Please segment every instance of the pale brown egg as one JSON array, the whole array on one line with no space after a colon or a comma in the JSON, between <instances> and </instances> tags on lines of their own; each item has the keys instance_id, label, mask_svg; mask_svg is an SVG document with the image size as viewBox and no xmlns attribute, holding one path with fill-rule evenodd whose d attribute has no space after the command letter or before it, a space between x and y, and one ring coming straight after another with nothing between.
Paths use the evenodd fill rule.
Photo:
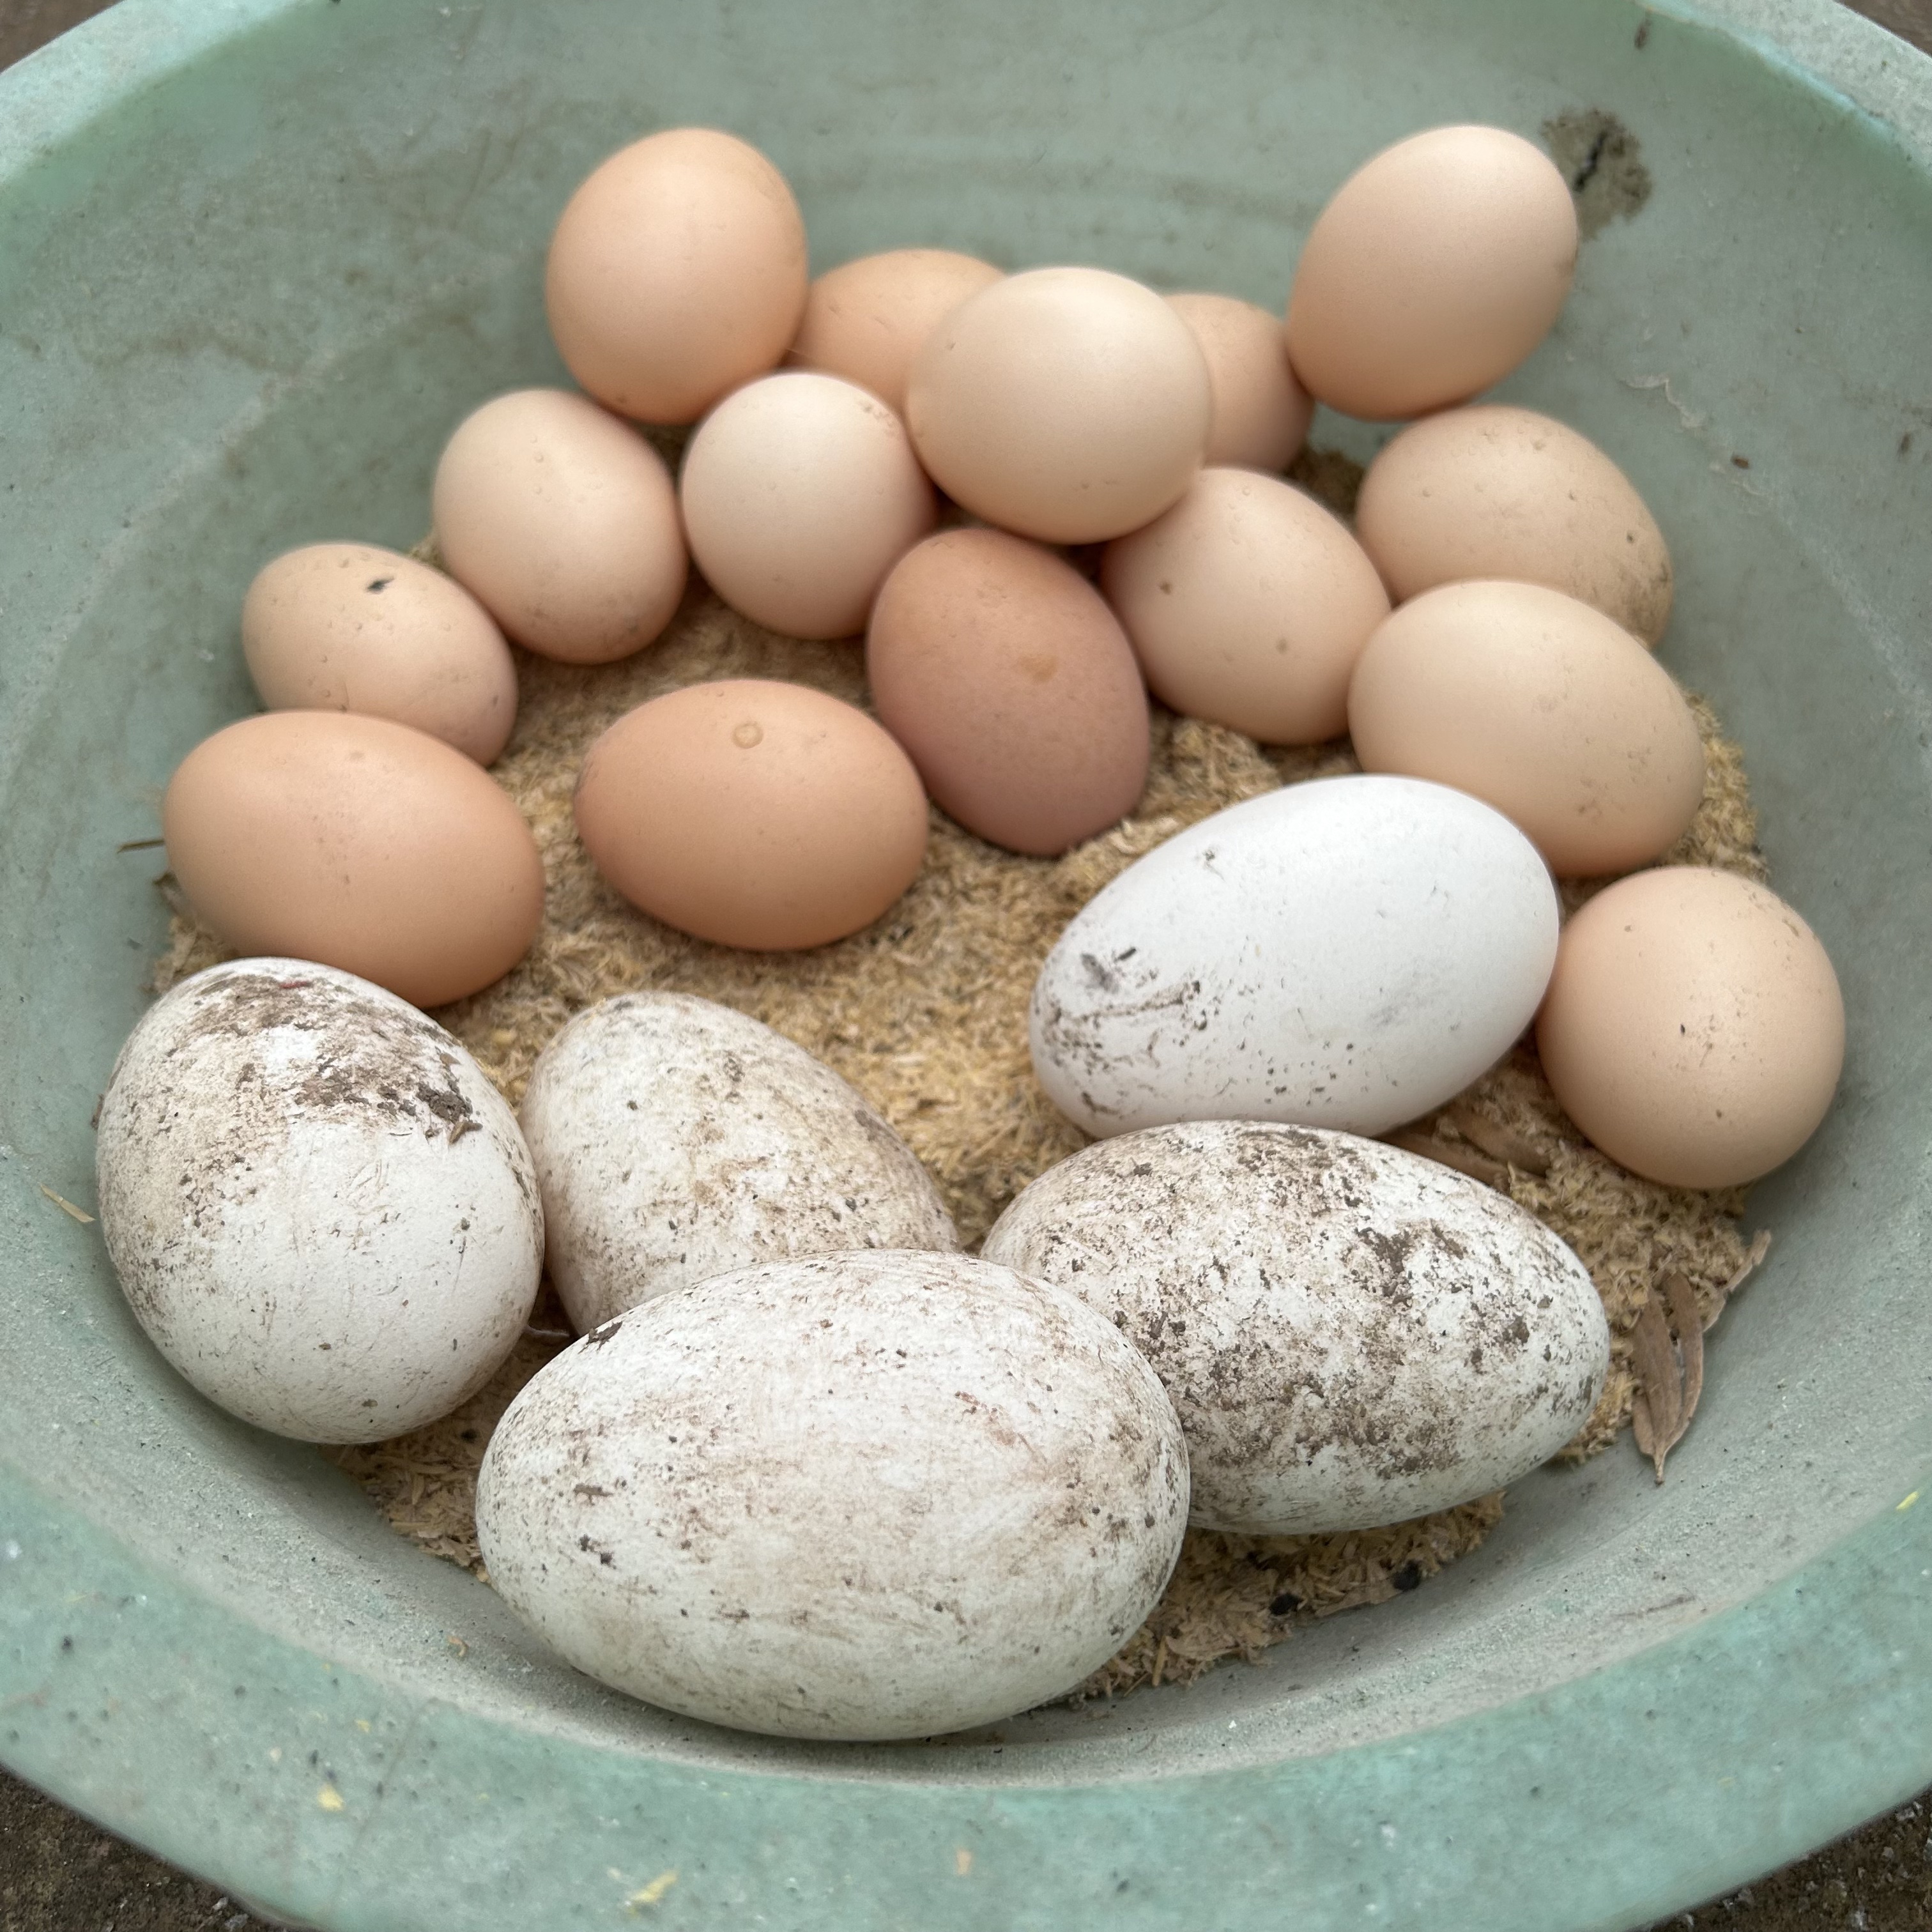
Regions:
<instances>
[{"instance_id":1,"label":"pale brown egg","mask_svg":"<svg viewBox=\"0 0 1932 1932\"><path fill-rule=\"evenodd\" d=\"M428 733L486 766L502 751L515 721L518 693L514 663L502 634L483 607L452 579L400 554L359 543L322 543L292 550L270 562L254 578L244 601L241 626L244 656L259 694L270 709L330 710L381 716Z\"/></svg>"},{"instance_id":2,"label":"pale brown egg","mask_svg":"<svg viewBox=\"0 0 1932 1932\"><path fill-rule=\"evenodd\" d=\"M1348 727L1364 770L1430 779L1473 794L1502 812L1528 836L1558 877L1594 877L1625 871L1660 856L1688 828L1702 799L1706 761L1696 723L1680 689L1640 641L1594 608L1539 584L1476 581L1438 586L1403 604L1372 633L1355 668L1348 700Z\"/></svg>"},{"instance_id":3,"label":"pale brown egg","mask_svg":"<svg viewBox=\"0 0 1932 1932\"><path fill-rule=\"evenodd\" d=\"M964 527L939 533L910 551L887 578L875 604L867 641L867 670L880 719L910 753L934 800L962 824L990 842L1028 854L1055 854L1112 825L1135 807L1144 787L1150 750L1146 693L1126 638L1102 599L1076 570L1046 548L998 530Z\"/></svg>"},{"instance_id":4,"label":"pale brown egg","mask_svg":"<svg viewBox=\"0 0 1932 1932\"><path fill-rule=\"evenodd\" d=\"M540 654L568 663L599 664L626 656L655 640L676 612L686 582L686 556L674 488L663 460L634 428L584 398L557 390L514 392L481 406L460 424L442 453L434 478L432 515L442 555L452 574L486 607L512 639Z\"/></svg>"},{"instance_id":5,"label":"pale brown egg","mask_svg":"<svg viewBox=\"0 0 1932 1932\"><path fill-rule=\"evenodd\" d=\"M1106 540L1149 521L1181 496L1202 464L1213 400L1206 362L1191 329L1159 295L1129 278L1096 269L1064 266L1004 277L950 311L915 357L907 392L907 422L916 452L935 482L964 508L996 526L1048 542L1071 544Z\"/></svg>"},{"instance_id":6,"label":"pale brown egg","mask_svg":"<svg viewBox=\"0 0 1932 1932\"><path fill-rule=\"evenodd\" d=\"M824 371L862 385L902 415L912 359L934 328L959 302L1001 278L1004 272L977 258L940 249L905 248L860 258L829 271L811 283L802 322L786 361L792 365Z\"/></svg>"},{"instance_id":7,"label":"pale brown egg","mask_svg":"<svg viewBox=\"0 0 1932 1932\"><path fill-rule=\"evenodd\" d=\"M694 560L715 591L735 609L770 628L801 638L829 640L862 632L877 589L895 562L935 524L937 501L899 419L876 395L855 383L822 373L791 370L752 382L724 400L698 428L687 451L678 487L685 529Z\"/></svg>"},{"instance_id":8,"label":"pale brown egg","mask_svg":"<svg viewBox=\"0 0 1932 1932\"><path fill-rule=\"evenodd\" d=\"M196 914L218 937L242 954L309 958L367 978L421 1006L436 1006L479 990L500 977L527 952L542 919L544 877L533 836L508 795L471 760L437 739L386 718L293 710L244 719L202 741L176 769L163 801L163 826L170 867Z\"/></svg>"},{"instance_id":9,"label":"pale brown egg","mask_svg":"<svg viewBox=\"0 0 1932 1932\"><path fill-rule=\"evenodd\" d=\"M1462 125L1428 130L1382 150L1348 178L1319 215L1297 265L1286 318L1288 355L1300 381L1318 400L1351 416L1380 421L1414 416L1468 399L1516 368L1549 332L1567 296L1576 265L1579 232L1568 184L1547 156L1528 141L1498 128Z\"/></svg>"},{"instance_id":10,"label":"pale brown egg","mask_svg":"<svg viewBox=\"0 0 1932 1932\"><path fill-rule=\"evenodd\" d=\"M594 863L617 891L651 916L705 940L754 950L816 947L856 932L878 916L910 886L922 866L928 826L926 799L911 761L881 728L855 708L807 686L745 679L697 684L650 701L620 718L592 745L580 773L574 802L578 831Z\"/></svg>"},{"instance_id":11,"label":"pale brown egg","mask_svg":"<svg viewBox=\"0 0 1932 1932\"><path fill-rule=\"evenodd\" d=\"M1282 481L1243 469L1206 469L1181 500L1151 524L1108 545L1101 566L1100 586L1127 632L1150 688L1172 709L1238 730L1268 744L1308 744L1340 735L1346 728L1349 677L1370 633L1389 614L1389 602L1373 566L1340 520L1305 494Z\"/></svg>"},{"instance_id":12,"label":"pale brown egg","mask_svg":"<svg viewBox=\"0 0 1932 1932\"><path fill-rule=\"evenodd\" d=\"M1209 466L1243 467L1274 472L1283 470L1303 446L1315 405L1289 366L1281 318L1250 302L1215 293L1190 292L1170 295L1166 299L1193 332L1208 364L1214 406L1204 460Z\"/></svg>"},{"instance_id":13,"label":"pale brown egg","mask_svg":"<svg viewBox=\"0 0 1932 1932\"><path fill-rule=\"evenodd\" d=\"M1501 404L1448 410L1409 426L1394 437L1368 466L1356 511L1356 533L1399 603L1440 584L1487 578L1544 584L1592 605L1652 646L1662 637L1672 603L1672 572L1668 548L1654 520L1623 472L1600 448L1574 430L1537 412Z\"/></svg>"},{"instance_id":14,"label":"pale brown egg","mask_svg":"<svg viewBox=\"0 0 1932 1932\"><path fill-rule=\"evenodd\" d=\"M719 130L688 127L656 133L612 154L573 194L556 227L548 259L544 298L553 337L570 373L592 396L627 416L657 424L691 423L736 385L776 367L794 338L805 306L808 252L802 215L784 176L756 148Z\"/></svg>"},{"instance_id":15,"label":"pale brown egg","mask_svg":"<svg viewBox=\"0 0 1932 1932\"><path fill-rule=\"evenodd\" d=\"M1670 866L1619 880L1589 901L1566 926L1536 1030L1538 1050L1552 1089L1573 1120L1606 1155L1633 1172L1672 1186L1707 1190L1746 1183L1781 1165L1809 1139L1828 1112L1842 1067L1845 1043L1844 1008L1834 970L1816 936L1792 909L1766 888L1728 872Z\"/></svg>"}]
</instances>

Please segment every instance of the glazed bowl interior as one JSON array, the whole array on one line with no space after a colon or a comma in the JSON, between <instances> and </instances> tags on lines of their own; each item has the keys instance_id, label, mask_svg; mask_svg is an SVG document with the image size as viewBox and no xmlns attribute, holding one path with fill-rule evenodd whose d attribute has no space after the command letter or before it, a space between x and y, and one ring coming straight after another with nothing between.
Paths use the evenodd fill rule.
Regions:
<instances>
[{"instance_id":1,"label":"glazed bowl interior","mask_svg":"<svg viewBox=\"0 0 1932 1932\"><path fill-rule=\"evenodd\" d=\"M8 1260L0 1286L0 1759L118 1828L284 1913L332 1926L749 1925L1264 1925L1294 1896L1304 1924L1623 1924L1682 1905L1807 1848L1932 1776L1924 1522L1906 1504L1932 1462L1926 1275L1932 954L1927 632L1932 587L1932 190L1922 116L1932 65L1818 0L1699 13L1532 0L1236 0L1192 10L1146 0L823 4L131 0L0 82L0 1200ZM550 1657L483 1585L403 1540L320 1456L231 1422L167 1370L128 1316L97 1235L50 1198L92 1202L91 1112L166 933L152 838L160 786L190 745L254 705L236 645L241 591L267 556L311 539L416 540L440 443L470 406L506 386L562 380L540 301L544 241L568 190L604 152L658 125L707 122L754 140L795 184L819 266L897 244L959 248L1015 266L1070 260L1281 304L1301 238L1328 192L1377 146L1448 120L1518 129L1593 110L1634 136L1650 184L1586 242L1574 294L1554 334L1499 393L1576 424L1630 474L1671 539L1680 589L1663 658L1744 745L1774 884L1818 929L1842 975L1851 1039L1840 1096L1814 1144L1750 1197L1772 1256L1713 1335L1705 1402L1660 1490L1628 1448L1522 1483L1482 1548L1408 1597L1298 1633L1252 1668L916 1747L807 1748L706 1729L609 1695ZM1322 416L1312 438L1366 457L1388 432Z\"/></svg>"}]
</instances>

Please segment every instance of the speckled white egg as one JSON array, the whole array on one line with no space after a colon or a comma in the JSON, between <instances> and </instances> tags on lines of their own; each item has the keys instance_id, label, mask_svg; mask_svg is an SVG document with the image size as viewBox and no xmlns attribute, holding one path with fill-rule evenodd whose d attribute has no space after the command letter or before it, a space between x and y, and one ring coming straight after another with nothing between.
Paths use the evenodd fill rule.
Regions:
<instances>
[{"instance_id":1,"label":"speckled white egg","mask_svg":"<svg viewBox=\"0 0 1932 1932\"><path fill-rule=\"evenodd\" d=\"M1555 886L1534 845L1498 812L1461 793L1423 780L1353 776L1293 785L1213 814L1156 848L1118 876L1071 922L1042 966L1031 998L1030 1038L1034 1068L1053 1102L1087 1132L1101 1137L1178 1120L1252 1118L1376 1134L1442 1105L1498 1059L1531 1021L1553 969L1559 922Z\"/></svg>"},{"instance_id":2,"label":"speckled white egg","mask_svg":"<svg viewBox=\"0 0 1932 1932\"><path fill-rule=\"evenodd\" d=\"M574 1324L583 1331L668 1291L744 1267L848 1250L956 1248L951 1220L918 1157L852 1086L794 1042L736 1010L692 996L655 992L613 998L578 1016L550 1042L535 1065L520 1112L544 1200L548 1270Z\"/></svg>"},{"instance_id":3,"label":"speckled white egg","mask_svg":"<svg viewBox=\"0 0 1932 1932\"><path fill-rule=\"evenodd\" d=\"M118 1058L100 1109L97 1162L101 1228L130 1309L164 1357L203 1394L248 1422L297 1439L339 1444L382 1440L446 1414L484 1383L521 1334L538 1286L544 1239L535 1174L511 1111L455 1039L406 1001L346 972L295 959L254 958L218 965L181 982L144 1015Z\"/></svg>"},{"instance_id":4,"label":"speckled white egg","mask_svg":"<svg viewBox=\"0 0 1932 1932\"><path fill-rule=\"evenodd\" d=\"M1438 1163L1352 1135L1240 1120L1157 1128L1096 1144L1048 1171L1013 1202L986 1241L986 1258L1079 1294L1148 1359L1175 1405L1189 1444L1196 1524L1258 1535L1296 1534L1382 1526L1450 1507L1514 1482L1562 1448L1590 1416L1607 1375L1610 1336L1600 1300L1582 1263L1551 1231L1506 1197Z\"/></svg>"},{"instance_id":5,"label":"speckled white egg","mask_svg":"<svg viewBox=\"0 0 1932 1932\"><path fill-rule=\"evenodd\" d=\"M1187 1512L1187 1462L1178 1421L1153 1371L1107 1322L1072 1294L956 1254L872 1252L783 1263L722 1276L656 1300L594 1330L545 1366L512 1402L490 1442L478 1484L478 1537L495 1587L573 1665L616 1688L692 1718L767 1733L827 1739L885 1739L939 1734L1001 1718L1070 1690L1124 1643L1156 1601L1177 1557Z\"/></svg>"}]
</instances>

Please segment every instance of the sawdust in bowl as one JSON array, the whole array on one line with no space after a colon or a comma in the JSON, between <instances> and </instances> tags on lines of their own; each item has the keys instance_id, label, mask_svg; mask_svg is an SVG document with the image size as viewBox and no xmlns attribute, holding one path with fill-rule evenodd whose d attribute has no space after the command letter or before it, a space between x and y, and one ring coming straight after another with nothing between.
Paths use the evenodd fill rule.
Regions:
<instances>
[{"instance_id":1,"label":"sawdust in bowl","mask_svg":"<svg viewBox=\"0 0 1932 1932\"><path fill-rule=\"evenodd\" d=\"M1058 860L1025 859L985 844L934 809L926 865L908 893L870 928L840 943L803 954L741 953L687 938L632 909L598 877L573 832L571 796L584 752L605 726L639 703L688 683L729 676L788 679L865 705L862 652L856 643L806 644L769 633L728 610L698 584L662 640L632 659L585 670L518 653L520 716L495 774L530 822L544 859L546 919L530 956L497 986L437 1013L514 1105L544 1044L576 1012L612 994L647 988L686 992L732 1006L775 1028L838 1070L886 1117L927 1164L970 1246L1027 1183L1086 1142L1048 1103L1031 1072L1026 1007L1039 966L1072 915L1133 861L1202 817L1285 784L1358 770L1345 741L1309 749L1267 749L1227 729L1156 711L1150 781L1133 818ZM1632 1348L1640 1316L1669 1274L1684 1278L1708 1327L1752 1260L1739 1230L1743 1190L1704 1194L1666 1188L1627 1174L1591 1148L1563 1114L1525 1045L1408 1139L1492 1180L1568 1240L1592 1271L1611 1322L1613 1360L1602 1402L1564 1456L1579 1460L1606 1448L1629 1422L1638 1384ZM1076 1694L1118 1695L1150 1683L1190 1680L1226 1658L1252 1658L1302 1622L1412 1590L1478 1544L1502 1516L1500 1494L1415 1521L1370 1531L1280 1539L1190 1532L1172 1581L1144 1627ZM392 1442L326 1453L362 1484L395 1528L435 1554L482 1574L474 1525L475 1476L491 1430L517 1391L571 1336L547 1288L526 1334L489 1386L449 1418ZM1696 822L1668 858L1765 878L1741 756L1702 703L1693 700L1708 758L1706 794ZM1360 470L1334 452L1306 452L1291 476L1348 514ZM179 910L155 990L227 955ZM1595 887L1565 886L1566 914Z\"/></svg>"}]
</instances>

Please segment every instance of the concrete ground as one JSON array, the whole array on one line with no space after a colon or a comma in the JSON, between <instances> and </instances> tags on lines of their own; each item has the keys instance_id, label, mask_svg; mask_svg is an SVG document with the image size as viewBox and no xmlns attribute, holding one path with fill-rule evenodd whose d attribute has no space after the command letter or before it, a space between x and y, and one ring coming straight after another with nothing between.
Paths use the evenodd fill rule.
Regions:
<instances>
[{"instance_id":1,"label":"concrete ground","mask_svg":"<svg viewBox=\"0 0 1932 1932\"><path fill-rule=\"evenodd\" d=\"M260 1932L265 1924L215 1889L147 1856L0 1771L0 1932ZM1932 1790L1829 1847L1736 1892L1665 1922L1660 1932L1932 1932ZM110 4L110 0L0 0L0 68ZM1932 52L1932 0L1855 0L1858 11Z\"/></svg>"}]
</instances>

